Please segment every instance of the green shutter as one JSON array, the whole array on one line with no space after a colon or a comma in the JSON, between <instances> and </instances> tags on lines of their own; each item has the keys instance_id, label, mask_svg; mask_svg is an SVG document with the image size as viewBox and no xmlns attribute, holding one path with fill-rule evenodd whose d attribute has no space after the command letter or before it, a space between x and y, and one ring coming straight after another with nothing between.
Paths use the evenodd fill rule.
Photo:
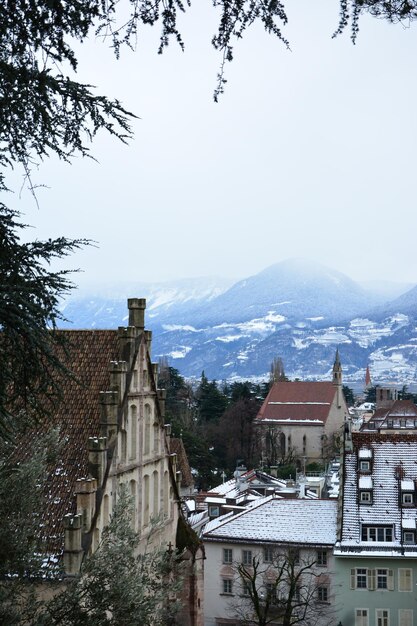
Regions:
<instances>
[{"instance_id":1,"label":"green shutter","mask_svg":"<svg viewBox=\"0 0 417 626\"><path fill-rule=\"evenodd\" d=\"M388 570L388 575L387 586L388 590L393 591L394 589L394 574L392 569Z\"/></svg>"}]
</instances>

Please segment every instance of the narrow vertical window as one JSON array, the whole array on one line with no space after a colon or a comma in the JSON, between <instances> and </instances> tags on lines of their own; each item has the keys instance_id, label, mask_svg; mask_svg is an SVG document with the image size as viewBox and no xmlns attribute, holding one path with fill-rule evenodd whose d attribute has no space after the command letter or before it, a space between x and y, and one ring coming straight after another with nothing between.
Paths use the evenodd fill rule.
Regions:
<instances>
[{"instance_id":1,"label":"narrow vertical window","mask_svg":"<svg viewBox=\"0 0 417 626\"><path fill-rule=\"evenodd\" d=\"M138 421L137 416L137 409L136 405L131 405L130 410L130 459L132 460L136 459L137 441L137 425Z\"/></svg>"},{"instance_id":2,"label":"narrow vertical window","mask_svg":"<svg viewBox=\"0 0 417 626\"><path fill-rule=\"evenodd\" d=\"M169 517L170 512L169 507L169 475L168 471L164 471L164 493L163 497L164 499L164 512L167 517Z\"/></svg>"},{"instance_id":3,"label":"narrow vertical window","mask_svg":"<svg viewBox=\"0 0 417 626\"><path fill-rule=\"evenodd\" d=\"M144 452L147 456L150 452L151 429L151 408L149 404L146 404L145 407L144 431Z\"/></svg>"},{"instance_id":4,"label":"narrow vertical window","mask_svg":"<svg viewBox=\"0 0 417 626\"><path fill-rule=\"evenodd\" d=\"M153 515L154 517L158 516L159 512L159 476L157 471L153 471Z\"/></svg>"},{"instance_id":5,"label":"narrow vertical window","mask_svg":"<svg viewBox=\"0 0 417 626\"><path fill-rule=\"evenodd\" d=\"M143 479L143 515L144 525L147 526L150 520L150 516L149 489L149 475L145 475Z\"/></svg>"}]
</instances>

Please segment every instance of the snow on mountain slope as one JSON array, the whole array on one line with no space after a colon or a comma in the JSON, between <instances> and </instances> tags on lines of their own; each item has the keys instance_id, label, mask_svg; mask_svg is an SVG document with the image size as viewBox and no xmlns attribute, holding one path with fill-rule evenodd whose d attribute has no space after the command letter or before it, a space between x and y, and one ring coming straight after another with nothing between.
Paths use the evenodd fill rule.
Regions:
<instances>
[{"instance_id":1,"label":"snow on mountain slope","mask_svg":"<svg viewBox=\"0 0 417 626\"><path fill-rule=\"evenodd\" d=\"M272 358L282 356L288 376L309 379L329 377L336 347L340 349L345 381L362 381L368 362L375 380L397 381L401 384L414 381L417 368L417 287L384 305L347 277L328 268L298 259L294 259L270 267L256 275L234 284L216 279L196 279L150 285L141 283L129 286L128 296L147 297L147 324L153 331L153 357L168 356L169 362L185 376L198 377L203 369L208 377L219 379L238 377L260 377L268 374ZM64 314L75 322L70 327L116 327L127 323L126 296L120 296L120 286L116 297L90 296L73 298L65 305Z\"/></svg>"}]
</instances>

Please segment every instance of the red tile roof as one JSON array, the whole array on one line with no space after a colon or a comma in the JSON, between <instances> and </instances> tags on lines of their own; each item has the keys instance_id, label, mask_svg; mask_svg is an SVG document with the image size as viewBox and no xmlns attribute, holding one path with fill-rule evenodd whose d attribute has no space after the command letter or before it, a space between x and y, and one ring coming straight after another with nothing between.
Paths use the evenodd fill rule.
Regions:
<instances>
[{"instance_id":1,"label":"red tile roof","mask_svg":"<svg viewBox=\"0 0 417 626\"><path fill-rule=\"evenodd\" d=\"M393 403L392 407L388 408L381 408L376 410L372 416L369 421L380 421L389 419L394 418L413 418L417 419L417 406L410 400L398 400Z\"/></svg>"},{"instance_id":2,"label":"red tile roof","mask_svg":"<svg viewBox=\"0 0 417 626\"><path fill-rule=\"evenodd\" d=\"M53 413L37 426L36 431L40 434L51 428L58 428L61 447L56 462L49 467L46 485L46 505L42 521L43 547L48 554L58 554L62 551L64 535L63 518L66 513L75 513L76 500L74 496L76 479L88 477L88 438L100 435L100 416L99 393L109 389L109 362L118 359L117 331L107 330L60 331L68 340L68 356L62 357L69 370L74 373L76 380L69 378L64 379L62 383L62 399ZM36 432L32 432L31 437L36 436Z\"/></svg>"},{"instance_id":3,"label":"red tile roof","mask_svg":"<svg viewBox=\"0 0 417 626\"><path fill-rule=\"evenodd\" d=\"M278 422L298 421L315 422L319 421L325 423L327 419L331 405L334 399L336 392L336 386L331 382L276 382L273 385L256 418L256 421L265 421L270 420Z\"/></svg>"},{"instance_id":4,"label":"red tile roof","mask_svg":"<svg viewBox=\"0 0 417 626\"><path fill-rule=\"evenodd\" d=\"M194 481L182 439L178 438L170 438L170 449L171 453L177 454L177 466L181 473L181 487L194 487Z\"/></svg>"}]
</instances>

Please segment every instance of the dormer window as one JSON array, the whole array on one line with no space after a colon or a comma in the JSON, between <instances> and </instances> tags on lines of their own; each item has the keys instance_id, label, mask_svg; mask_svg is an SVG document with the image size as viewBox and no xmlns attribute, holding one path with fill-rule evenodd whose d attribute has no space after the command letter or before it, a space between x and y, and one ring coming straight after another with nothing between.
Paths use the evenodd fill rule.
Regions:
<instances>
[{"instance_id":1,"label":"dormer window","mask_svg":"<svg viewBox=\"0 0 417 626\"><path fill-rule=\"evenodd\" d=\"M414 544L415 542L415 531L414 531L406 530L408 531L403 531L403 543L406 544Z\"/></svg>"},{"instance_id":2,"label":"dormer window","mask_svg":"<svg viewBox=\"0 0 417 626\"><path fill-rule=\"evenodd\" d=\"M393 526L378 526L362 525L361 534L361 540L369 542L393 542Z\"/></svg>"},{"instance_id":3,"label":"dormer window","mask_svg":"<svg viewBox=\"0 0 417 626\"><path fill-rule=\"evenodd\" d=\"M359 500L360 504L372 504L372 492L369 490L361 490L359 493Z\"/></svg>"},{"instance_id":4,"label":"dormer window","mask_svg":"<svg viewBox=\"0 0 417 626\"><path fill-rule=\"evenodd\" d=\"M415 485L413 480L406 480L402 479L401 482L401 504L406 507L410 507L415 506Z\"/></svg>"},{"instance_id":5,"label":"dormer window","mask_svg":"<svg viewBox=\"0 0 417 626\"><path fill-rule=\"evenodd\" d=\"M394 420L392 419L388 419L387 422L387 427L391 429L394 427Z\"/></svg>"},{"instance_id":6,"label":"dormer window","mask_svg":"<svg viewBox=\"0 0 417 626\"><path fill-rule=\"evenodd\" d=\"M402 502L405 506L406 505L412 506L414 503L414 494L412 493L402 493Z\"/></svg>"},{"instance_id":7,"label":"dormer window","mask_svg":"<svg viewBox=\"0 0 417 626\"><path fill-rule=\"evenodd\" d=\"M358 452L358 467L360 473L370 473L372 469L372 449L366 448L361 448Z\"/></svg>"},{"instance_id":8,"label":"dormer window","mask_svg":"<svg viewBox=\"0 0 417 626\"><path fill-rule=\"evenodd\" d=\"M220 516L220 510L219 506L215 506L211 505L213 506L209 506L208 513L209 511L209 517L211 518Z\"/></svg>"}]
</instances>

